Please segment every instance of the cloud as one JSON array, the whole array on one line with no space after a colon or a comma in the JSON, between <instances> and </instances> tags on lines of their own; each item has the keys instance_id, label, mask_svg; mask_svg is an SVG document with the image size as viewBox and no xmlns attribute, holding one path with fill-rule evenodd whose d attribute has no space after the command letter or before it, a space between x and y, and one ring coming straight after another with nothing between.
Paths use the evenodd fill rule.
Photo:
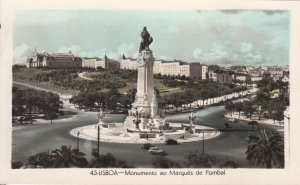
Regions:
<instances>
[{"instance_id":1,"label":"cloud","mask_svg":"<svg viewBox=\"0 0 300 185\"><path fill-rule=\"evenodd\" d=\"M253 51L253 47L252 43L247 42L243 42L239 45L241 45L240 52L243 53L248 53L252 51Z\"/></svg>"},{"instance_id":2,"label":"cloud","mask_svg":"<svg viewBox=\"0 0 300 185\"><path fill-rule=\"evenodd\" d=\"M96 57L103 58L108 52L106 48L104 48L100 49L91 51L80 51L78 55L77 53L78 56L83 57L91 57L89 58Z\"/></svg>"},{"instance_id":3,"label":"cloud","mask_svg":"<svg viewBox=\"0 0 300 185\"><path fill-rule=\"evenodd\" d=\"M193 57L196 59L198 59L202 57L202 50L198 48L195 48L193 52Z\"/></svg>"},{"instance_id":4,"label":"cloud","mask_svg":"<svg viewBox=\"0 0 300 185\"><path fill-rule=\"evenodd\" d=\"M20 45L15 47L14 50L14 57L18 58L21 57L22 57L30 51L32 50L32 48L26 44L24 44L24 43Z\"/></svg>"},{"instance_id":5,"label":"cloud","mask_svg":"<svg viewBox=\"0 0 300 185\"><path fill-rule=\"evenodd\" d=\"M226 50L225 46L224 46L219 43L214 43L211 50L206 54L204 55L206 60L209 61L216 61L223 60L228 58L228 52Z\"/></svg>"},{"instance_id":6,"label":"cloud","mask_svg":"<svg viewBox=\"0 0 300 185\"><path fill-rule=\"evenodd\" d=\"M244 58L246 62L251 64L252 62L252 64L257 63L261 63L263 61L263 57L260 53L256 52L251 52L247 54L247 56L246 54Z\"/></svg>"},{"instance_id":7,"label":"cloud","mask_svg":"<svg viewBox=\"0 0 300 185\"><path fill-rule=\"evenodd\" d=\"M118 53L119 55L123 55L123 54L127 55L131 53L135 50L136 50L136 45L133 43L129 44L125 43L121 43L123 44L119 45L118 49L117 47Z\"/></svg>"},{"instance_id":8,"label":"cloud","mask_svg":"<svg viewBox=\"0 0 300 185\"><path fill-rule=\"evenodd\" d=\"M33 46L40 50L44 50L50 52L67 52L71 51L78 56L97 57L103 58L106 53L109 58L119 59L124 54L129 57L138 56L138 47L140 40L139 35L142 27L146 24L152 37L154 38L154 42L151 46L155 58L164 57L170 59L181 59L187 61L204 61L208 64L213 63L232 63L241 64L262 61L277 64L288 64L289 58L290 12L278 10L244 10L237 9L233 10L222 10L172 11L89 11L72 10L56 11L45 11L44 15L40 12L29 10L17 15L14 30L14 45L17 50L15 56L25 57L22 50L26 50L26 46L20 47L24 42L32 50L29 46ZM37 23L34 25L28 24L31 23ZM58 19L59 16L63 20Z\"/></svg>"},{"instance_id":9,"label":"cloud","mask_svg":"<svg viewBox=\"0 0 300 185\"><path fill-rule=\"evenodd\" d=\"M57 50L58 53L65 53L72 52L74 54L78 54L82 51L81 50L80 46L76 45L71 45L73 46L67 47L65 46L60 48L60 49Z\"/></svg>"},{"instance_id":10,"label":"cloud","mask_svg":"<svg viewBox=\"0 0 300 185\"><path fill-rule=\"evenodd\" d=\"M79 46L77 45L72 45L68 47L66 46L64 46L55 51L55 52L60 53L66 53L71 52L75 55L83 57L98 57L102 58L105 54L106 53L106 49L105 48L97 50L91 51L86 51ZM49 51L48 51L48 52L52 53Z\"/></svg>"},{"instance_id":11,"label":"cloud","mask_svg":"<svg viewBox=\"0 0 300 185\"><path fill-rule=\"evenodd\" d=\"M179 32L180 29L179 29L177 25L170 25L166 27L165 27L160 30L162 34L163 33L175 33Z\"/></svg>"},{"instance_id":12,"label":"cloud","mask_svg":"<svg viewBox=\"0 0 300 185\"><path fill-rule=\"evenodd\" d=\"M23 43L23 44L20 45L15 47L14 50L13 54L14 56L13 55L14 61L14 63L25 63L27 58L27 56L28 56L33 52L33 48L28 45Z\"/></svg>"}]
</instances>

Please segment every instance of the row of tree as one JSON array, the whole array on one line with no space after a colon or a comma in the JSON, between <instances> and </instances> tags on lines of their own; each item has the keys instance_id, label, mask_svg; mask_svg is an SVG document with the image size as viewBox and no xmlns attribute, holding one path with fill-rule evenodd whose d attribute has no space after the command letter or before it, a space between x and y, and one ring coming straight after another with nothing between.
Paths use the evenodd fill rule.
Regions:
<instances>
[{"instance_id":1,"label":"row of tree","mask_svg":"<svg viewBox=\"0 0 300 185\"><path fill-rule=\"evenodd\" d=\"M99 92L94 90L90 90L82 91L78 94L73 96L69 101L78 107L88 109L98 109L114 111L119 110L128 110L131 106L135 99L136 89L132 89L127 91L126 94L123 94L119 93L117 89L111 89L106 92Z\"/></svg>"},{"instance_id":2,"label":"row of tree","mask_svg":"<svg viewBox=\"0 0 300 185\"><path fill-rule=\"evenodd\" d=\"M32 124L32 120L33 114L44 114L44 117L51 120L51 124L54 118L60 113L60 109L62 108L62 103L60 100L58 95L51 92L41 91L30 89L28 89L22 90L16 87L12 87L12 115L15 116L27 116ZM22 118L20 121L22 124Z\"/></svg>"},{"instance_id":3,"label":"row of tree","mask_svg":"<svg viewBox=\"0 0 300 185\"><path fill-rule=\"evenodd\" d=\"M76 167L81 168L109 168L107 167L114 168L132 168L133 166L127 164L126 161L117 159L110 153L104 154L106 155L101 154L93 153L93 157L89 162L86 158L86 154L82 152L77 149L72 148L72 146L62 145L61 147L50 152L44 152L38 153L29 157L28 161L24 164L20 161L12 163L12 168L19 168L23 167L28 168L72 168Z\"/></svg>"},{"instance_id":4,"label":"row of tree","mask_svg":"<svg viewBox=\"0 0 300 185\"><path fill-rule=\"evenodd\" d=\"M101 108L107 110L115 111L119 109L126 110L130 108L135 99L136 89L129 89L125 94L121 94L116 88L110 89L105 92L100 92L92 88L90 88L81 91L70 99L70 102L79 107L87 109L97 109ZM180 107L184 104L189 104L200 99L204 99L213 98L225 94L229 94L234 92L238 92L247 89L246 87L235 87L231 88L225 85L218 85L213 82L205 82L202 87L198 86L192 86L185 88L183 92L178 92L168 95L161 96L158 90L155 88L158 100L159 108L166 109L170 106L172 106L176 108ZM212 83L212 86L209 85Z\"/></svg>"},{"instance_id":5,"label":"row of tree","mask_svg":"<svg viewBox=\"0 0 300 185\"><path fill-rule=\"evenodd\" d=\"M259 89L255 95L255 97L247 101L232 103L234 102L227 102L225 108L231 111L231 112L235 111L239 112L239 117L241 112L244 112L245 115L251 119L253 114L257 113L259 121L262 117L269 119L278 120L284 120L284 115L283 113L287 106L289 106L289 102L288 83L280 81L275 82L266 78L265 78L257 83ZM276 97L272 95L272 91L277 91L275 90L279 90Z\"/></svg>"},{"instance_id":6,"label":"row of tree","mask_svg":"<svg viewBox=\"0 0 300 185\"><path fill-rule=\"evenodd\" d=\"M160 108L164 109L168 106L171 105L176 108L180 107L184 104L190 104L195 101L200 100L204 100L209 98L213 98L228 94L230 94L236 92L244 91L248 88L241 86L232 86L228 84L218 84L214 82L211 82L207 81L205 82L195 83L190 84L185 87L183 92L177 92L169 95L165 95L160 97L158 102Z\"/></svg>"},{"instance_id":7,"label":"row of tree","mask_svg":"<svg viewBox=\"0 0 300 185\"><path fill-rule=\"evenodd\" d=\"M248 101L237 102L233 103L232 101L226 102L225 107L226 109L230 110L231 114L231 116L234 112L238 112L240 117L242 111L246 117L252 119L253 114L255 114L258 116L258 120L261 120L261 118L271 119L275 120L279 120L279 121L284 119L284 115L283 113L286 108L286 107L279 98L276 98L271 100L266 104L261 104L260 102L252 101L246 100Z\"/></svg>"}]
</instances>

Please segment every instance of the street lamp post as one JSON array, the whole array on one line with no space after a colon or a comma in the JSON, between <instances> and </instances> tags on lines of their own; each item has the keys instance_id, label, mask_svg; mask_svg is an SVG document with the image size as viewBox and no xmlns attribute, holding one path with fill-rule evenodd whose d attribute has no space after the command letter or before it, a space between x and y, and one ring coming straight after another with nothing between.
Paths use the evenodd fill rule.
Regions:
<instances>
[{"instance_id":1,"label":"street lamp post","mask_svg":"<svg viewBox=\"0 0 300 185\"><path fill-rule=\"evenodd\" d=\"M205 155L204 148L204 141L205 143L204 135L204 131L202 132L203 136L202 147L202 154L204 159L204 153Z\"/></svg>"},{"instance_id":2,"label":"street lamp post","mask_svg":"<svg viewBox=\"0 0 300 185\"><path fill-rule=\"evenodd\" d=\"M286 129L285 130L285 135L287 132L288 138L288 140L287 138L288 142L288 146L289 144L288 149L288 154L289 158L288 156L288 162L290 166L290 147L291 149L290 142L290 119L289 112L288 114L284 114L284 116L287 120L287 124L283 123L286 125L284 125L285 129L286 127L288 128Z\"/></svg>"},{"instance_id":3,"label":"street lamp post","mask_svg":"<svg viewBox=\"0 0 300 185\"><path fill-rule=\"evenodd\" d=\"M203 138L202 143L202 155L204 158L205 154L205 133L218 132L218 130L216 129L202 129L201 128L200 133L202 133L202 140Z\"/></svg>"},{"instance_id":4,"label":"street lamp post","mask_svg":"<svg viewBox=\"0 0 300 185\"><path fill-rule=\"evenodd\" d=\"M97 116L99 119L99 121L97 125L97 153L99 157L100 155L100 127L102 123L103 125L103 119L105 116L105 115L102 111L102 109L100 109L100 111L97 115Z\"/></svg>"},{"instance_id":5,"label":"street lamp post","mask_svg":"<svg viewBox=\"0 0 300 185\"><path fill-rule=\"evenodd\" d=\"M195 117L193 112L192 111L189 117L190 124L191 126L194 125L194 121L195 123L196 115Z\"/></svg>"},{"instance_id":6,"label":"street lamp post","mask_svg":"<svg viewBox=\"0 0 300 185\"><path fill-rule=\"evenodd\" d=\"M79 139L80 131L78 131L77 134L77 149L79 152Z\"/></svg>"},{"instance_id":7,"label":"street lamp post","mask_svg":"<svg viewBox=\"0 0 300 185\"><path fill-rule=\"evenodd\" d=\"M100 155L100 126L98 123L97 128L97 148L98 158Z\"/></svg>"}]
</instances>

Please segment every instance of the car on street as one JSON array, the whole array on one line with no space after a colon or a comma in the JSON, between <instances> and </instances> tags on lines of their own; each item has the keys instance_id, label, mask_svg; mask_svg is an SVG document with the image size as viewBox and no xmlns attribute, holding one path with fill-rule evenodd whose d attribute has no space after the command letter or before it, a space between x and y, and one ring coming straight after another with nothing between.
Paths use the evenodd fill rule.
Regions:
<instances>
[{"instance_id":1,"label":"car on street","mask_svg":"<svg viewBox=\"0 0 300 185\"><path fill-rule=\"evenodd\" d=\"M152 146L153 147L155 146L150 143L145 143L143 144L142 144L141 148L145 150L149 150Z\"/></svg>"},{"instance_id":2,"label":"car on street","mask_svg":"<svg viewBox=\"0 0 300 185\"><path fill-rule=\"evenodd\" d=\"M157 147L151 147L148 152L151 154L156 155L166 155L166 152L163 150Z\"/></svg>"}]
</instances>

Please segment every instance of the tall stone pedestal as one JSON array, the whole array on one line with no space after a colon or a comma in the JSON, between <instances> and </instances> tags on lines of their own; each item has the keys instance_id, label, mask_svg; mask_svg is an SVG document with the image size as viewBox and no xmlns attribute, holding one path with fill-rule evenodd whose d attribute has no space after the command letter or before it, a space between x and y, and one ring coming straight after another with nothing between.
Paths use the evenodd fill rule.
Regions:
<instances>
[{"instance_id":1,"label":"tall stone pedestal","mask_svg":"<svg viewBox=\"0 0 300 185\"><path fill-rule=\"evenodd\" d=\"M153 55L151 50L142 50L137 60L138 68L138 73L137 90L135 102L133 103L131 111L132 115L136 115L137 112L141 118L150 118L151 114L151 105L153 97L154 87L153 69L154 59ZM157 104L157 102L154 103Z\"/></svg>"}]
</instances>

